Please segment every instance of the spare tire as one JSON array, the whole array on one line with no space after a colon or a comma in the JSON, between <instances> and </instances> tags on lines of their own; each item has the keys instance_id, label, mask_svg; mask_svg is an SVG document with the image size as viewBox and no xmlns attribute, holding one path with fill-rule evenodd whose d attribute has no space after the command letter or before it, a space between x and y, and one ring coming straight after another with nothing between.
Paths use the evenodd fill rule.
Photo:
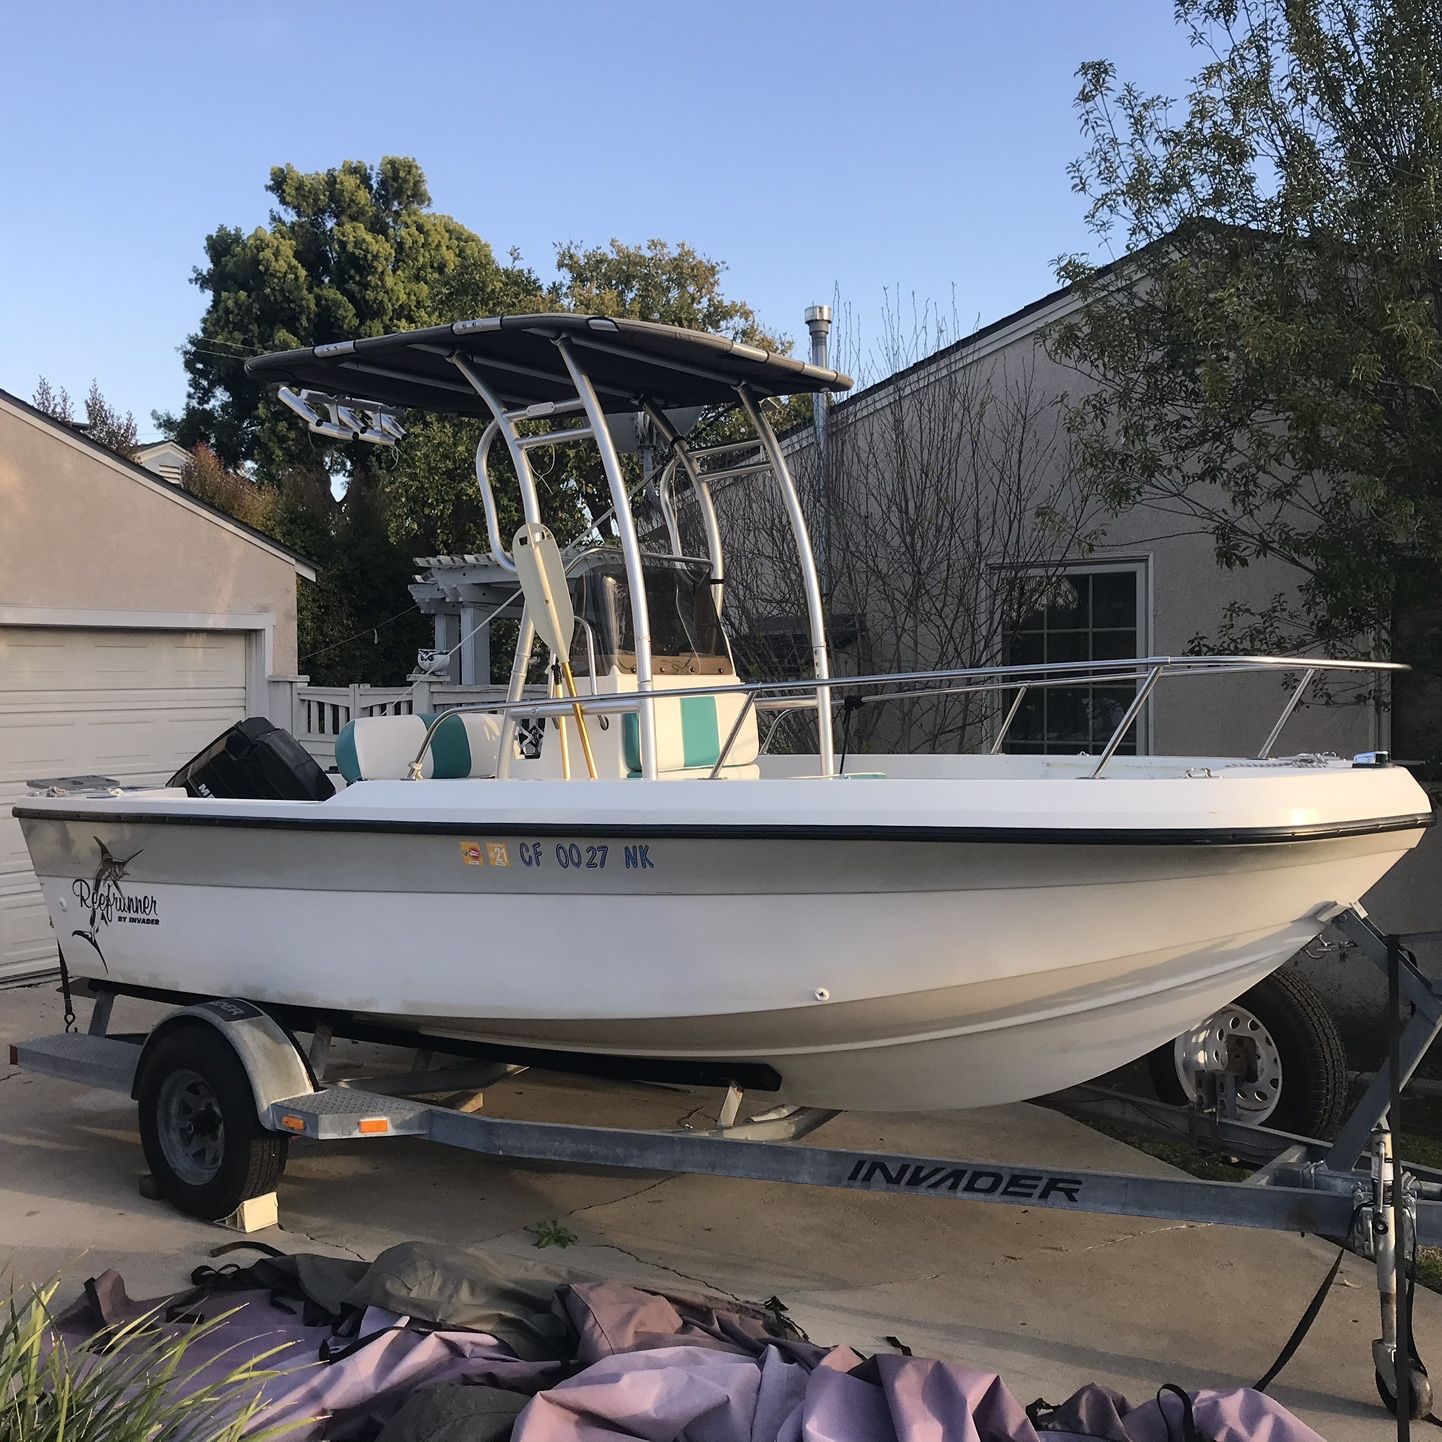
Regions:
<instances>
[{"instance_id":1,"label":"spare tire","mask_svg":"<svg viewBox=\"0 0 1442 1442\"><path fill-rule=\"evenodd\" d=\"M1149 1069L1160 1100L1186 1106L1196 1099L1203 1051L1215 1062L1225 1060L1229 1048L1245 1047L1250 1062L1247 1077L1238 1084L1238 1112L1241 1122L1310 1137L1330 1137L1341 1124L1348 1086L1346 1055L1336 1023L1318 989L1291 968L1277 971L1187 1033L1149 1054Z\"/></svg>"}]
</instances>

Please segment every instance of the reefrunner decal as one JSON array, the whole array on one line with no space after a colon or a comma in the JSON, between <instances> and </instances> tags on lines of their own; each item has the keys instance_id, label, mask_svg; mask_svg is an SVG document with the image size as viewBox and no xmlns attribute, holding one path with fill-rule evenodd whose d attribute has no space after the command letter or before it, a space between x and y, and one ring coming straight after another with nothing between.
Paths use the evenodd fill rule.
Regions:
<instances>
[{"instance_id":1,"label":"reefrunner decal","mask_svg":"<svg viewBox=\"0 0 1442 1442\"><path fill-rule=\"evenodd\" d=\"M77 878L72 884L73 895L88 912L88 929L75 929L72 936L86 941L96 953L108 973L108 966L99 942L100 932L115 923L159 925L158 901L150 891L126 891L120 883L127 878L127 867L142 851L138 850L123 858L115 857L104 842L95 836L99 859L93 878Z\"/></svg>"},{"instance_id":2,"label":"reefrunner decal","mask_svg":"<svg viewBox=\"0 0 1442 1442\"><path fill-rule=\"evenodd\" d=\"M1079 1206L1084 1178L1003 1168L974 1167L910 1162L902 1160L858 1157L847 1177L847 1183L897 1191L946 1192L955 1194L1023 1200L1045 1201L1058 1198Z\"/></svg>"}]
</instances>

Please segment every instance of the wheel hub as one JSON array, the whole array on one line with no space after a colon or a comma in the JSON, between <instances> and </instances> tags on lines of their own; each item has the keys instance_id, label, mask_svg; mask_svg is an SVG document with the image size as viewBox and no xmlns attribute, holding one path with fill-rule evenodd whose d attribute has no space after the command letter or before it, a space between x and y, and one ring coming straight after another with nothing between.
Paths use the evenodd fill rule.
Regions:
<instances>
[{"instance_id":1,"label":"wheel hub","mask_svg":"<svg viewBox=\"0 0 1442 1442\"><path fill-rule=\"evenodd\" d=\"M158 1138L167 1164L179 1179L190 1185L202 1185L212 1180L219 1171L224 1151L224 1121L215 1092L207 1080L191 1069L178 1069L167 1076L161 1087L156 1110Z\"/></svg>"},{"instance_id":2,"label":"wheel hub","mask_svg":"<svg viewBox=\"0 0 1442 1442\"><path fill-rule=\"evenodd\" d=\"M1194 1103L1201 1093L1204 1073L1228 1072L1236 1079L1238 1118L1251 1125L1261 1125L1272 1115L1280 1101L1283 1077L1278 1045L1264 1024L1246 1008L1233 1004L1213 1014L1195 1028L1175 1039L1174 1052L1177 1074L1188 1100Z\"/></svg>"}]
</instances>

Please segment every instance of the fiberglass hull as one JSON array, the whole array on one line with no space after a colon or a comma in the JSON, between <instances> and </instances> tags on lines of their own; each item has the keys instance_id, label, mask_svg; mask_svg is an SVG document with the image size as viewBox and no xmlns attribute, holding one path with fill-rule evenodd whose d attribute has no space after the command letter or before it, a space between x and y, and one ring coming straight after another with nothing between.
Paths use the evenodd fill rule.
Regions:
<instances>
[{"instance_id":1,"label":"fiberglass hull","mask_svg":"<svg viewBox=\"0 0 1442 1442\"><path fill-rule=\"evenodd\" d=\"M1014 838L961 826L699 825L655 816L646 828L579 818L528 827L502 809L483 819L405 818L376 805L203 803L38 802L21 817L71 970L125 987L348 1012L364 1019L520 1047L771 1068L784 1103L879 1111L979 1106L1033 1097L1094 1077L1177 1035L1274 969L1322 930L1321 909L1357 900L1421 835L1423 813L1379 810L1409 797L1394 783L1397 802L1373 796L1370 814L1290 824L1163 831L1012 827ZM711 792L767 792L777 783L712 787ZM1059 803L1076 783L1047 782Z\"/></svg>"}]
</instances>

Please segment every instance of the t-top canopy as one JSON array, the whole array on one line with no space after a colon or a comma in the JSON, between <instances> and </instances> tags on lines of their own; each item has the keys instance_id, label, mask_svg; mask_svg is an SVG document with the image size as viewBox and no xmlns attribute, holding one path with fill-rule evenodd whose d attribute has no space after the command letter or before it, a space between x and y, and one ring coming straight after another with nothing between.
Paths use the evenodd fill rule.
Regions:
<instances>
[{"instance_id":1,"label":"t-top canopy","mask_svg":"<svg viewBox=\"0 0 1442 1442\"><path fill-rule=\"evenodd\" d=\"M344 341L256 357L246 362L246 371L259 380L344 393L390 406L490 418L490 410L450 359L459 356L510 406L575 400L575 391L556 342L567 340L607 412L632 412L642 397L666 408L736 402L735 385L745 382L758 397L850 389L852 382L845 375L711 334L637 320L572 314L529 314L468 320L410 332Z\"/></svg>"}]
</instances>

